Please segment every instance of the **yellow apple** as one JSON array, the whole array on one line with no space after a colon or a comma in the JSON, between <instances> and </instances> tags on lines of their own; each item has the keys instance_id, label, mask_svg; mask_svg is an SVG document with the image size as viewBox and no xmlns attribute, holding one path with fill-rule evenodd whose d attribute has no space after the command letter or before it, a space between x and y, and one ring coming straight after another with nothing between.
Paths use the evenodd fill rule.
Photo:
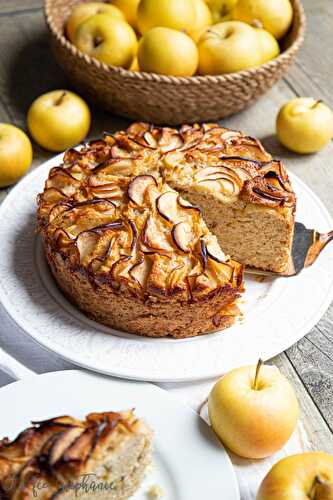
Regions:
<instances>
[{"instance_id":1,"label":"yellow apple","mask_svg":"<svg viewBox=\"0 0 333 500\"><path fill-rule=\"evenodd\" d=\"M76 31L78 27L82 22L91 17L97 14L106 14L114 16L120 19L126 20L123 14L117 7L112 5L101 2L87 2L89 3L80 4L75 7L72 12L68 19L66 26L66 32L69 40L74 41Z\"/></svg>"},{"instance_id":2,"label":"yellow apple","mask_svg":"<svg viewBox=\"0 0 333 500\"><path fill-rule=\"evenodd\" d=\"M105 14L97 14L80 24L76 32L74 40L74 44L82 51L104 63L116 66L121 66L127 69L130 67L137 52L137 40L136 35L133 29L127 22Z\"/></svg>"},{"instance_id":3,"label":"yellow apple","mask_svg":"<svg viewBox=\"0 0 333 500\"><path fill-rule=\"evenodd\" d=\"M227 21L209 27L201 36L198 42L199 58L199 73L203 75L211 74L212 75L236 72L241 70L255 67L261 63L261 53L259 39L254 28L245 23L234 21Z\"/></svg>"},{"instance_id":4,"label":"yellow apple","mask_svg":"<svg viewBox=\"0 0 333 500\"><path fill-rule=\"evenodd\" d=\"M257 496L257 500L300 500L304 499L317 500L333 500L333 456L322 452L309 452L301 454L290 456L281 460L276 464L273 467L264 479L261 485Z\"/></svg>"},{"instance_id":5,"label":"yellow apple","mask_svg":"<svg viewBox=\"0 0 333 500\"><path fill-rule=\"evenodd\" d=\"M255 459L267 457L279 450L287 442L295 428L299 413L299 407L294 390L288 381L275 366L262 365L260 361L257 366L247 366L232 370L220 379L213 388L208 399L209 414L212 427L223 443L235 453L243 457Z\"/></svg>"},{"instance_id":6,"label":"yellow apple","mask_svg":"<svg viewBox=\"0 0 333 500\"><path fill-rule=\"evenodd\" d=\"M144 34L139 44L138 55L138 60L139 66L142 71L177 76L191 76L196 72L198 64L198 51L196 45L192 39L184 33L169 28L161 27L156 27Z\"/></svg>"},{"instance_id":7,"label":"yellow apple","mask_svg":"<svg viewBox=\"0 0 333 500\"><path fill-rule=\"evenodd\" d=\"M140 71L138 63L138 60L137 55L134 59L132 64L129 69L131 71L138 72Z\"/></svg>"},{"instance_id":8,"label":"yellow apple","mask_svg":"<svg viewBox=\"0 0 333 500\"><path fill-rule=\"evenodd\" d=\"M261 62L263 64L277 57L280 53L280 49L279 45L277 41L273 36L273 35L266 30L261 28L255 28L257 35L259 39L260 46L262 58Z\"/></svg>"},{"instance_id":9,"label":"yellow apple","mask_svg":"<svg viewBox=\"0 0 333 500\"><path fill-rule=\"evenodd\" d=\"M278 114L276 123L277 135L280 141L284 146L293 151L298 153L305 154L317 152L325 146L333 137L333 113L330 108L320 101L310 98L295 98L286 103L280 110Z\"/></svg>"},{"instance_id":10,"label":"yellow apple","mask_svg":"<svg viewBox=\"0 0 333 500\"><path fill-rule=\"evenodd\" d=\"M91 116L89 108L83 99L74 93L66 90L55 90L42 95L35 100L30 107L27 118L28 127L31 135L38 144L48 150L53 151L62 151L75 145L82 141L86 136L89 130L91 122Z\"/></svg>"},{"instance_id":11,"label":"yellow apple","mask_svg":"<svg viewBox=\"0 0 333 500\"><path fill-rule=\"evenodd\" d=\"M197 42L204 31L211 25L213 21L211 12L204 0L192 0L194 5L195 13L195 21L194 25L189 32L189 34L194 41Z\"/></svg>"},{"instance_id":12,"label":"yellow apple","mask_svg":"<svg viewBox=\"0 0 333 500\"><path fill-rule=\"evenodd\" d=\"M223 21L230 20L231 12L235 6L238 0L207 0L208 5L212 13L213 19L213 23L218 23Z\"/></svg>"},{"instance_id":13,"label":"yellow apple","mask_svg":"<svg viewBox=\"0 0 333 500\"><path fill-rule=\"evenodd\" d=\"M111 0L111 3L120 9L123 13L127 22L134 28L136 29L137 27L137 9L140 2L140 0Z\"/></svg>"},{"instance_id":14,"label":"yellow apple","mask_svg":"<svg viewBox=\"0 0 333 500\"><path fill-rule=\"evenodd\" d=\"M145 33L152 28L157 27L165 27L177 30L190 32L195 23L195 8L192 0L141 0L138 7L138 27L141 33Z\"/></svg>"},{"instance_id":15,"label":"yellow apple","mask_svg":"<svg viewBox=\"0 0 333 500\"><path fill-rule=\"evenodd\" d=\"M0 188L8 186L16 182L29 168L32 162L33 152L31 143L27 135L20 129L10 124L0 123Z\"/></svg>"},{"instance_id":16,"label":"yellow apple","mask_svg":"<svg viewBox=\"0 0 333 500\"><path fill-rule=\"evenodd\" d=\"M239 0L233 10L232 15L233 19L245 22L252 24L257 21L260 21L265 29L271 33L276 39L282 38L288 31L291 25L293 17L293 9L290 0Z\"/></svg>"}]
</instances>

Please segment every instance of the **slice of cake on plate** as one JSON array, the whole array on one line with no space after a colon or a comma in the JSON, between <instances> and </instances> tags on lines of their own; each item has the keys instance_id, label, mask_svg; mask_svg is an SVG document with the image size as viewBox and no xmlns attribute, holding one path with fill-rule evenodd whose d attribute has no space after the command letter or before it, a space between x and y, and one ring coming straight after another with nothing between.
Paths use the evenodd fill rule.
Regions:
<instances>
[{"instance_id":1,"label":"slice of cake on plate","mask_svg":"<svg viewBox=\"0 0 333 500\"><path fill-rule=\"evenodd\" d=\"M65 416L34 423L14 440L3 439L0 443L0 496L5 500L24 500L38 498L42 500L86 498L103 498L109 500L125 500L131 497L140 485L147 467L151 463L152 433L143 421L136 418L133 411L118 413L93 413L88 415L84 421Z\"/></svg>"}]
</instances>

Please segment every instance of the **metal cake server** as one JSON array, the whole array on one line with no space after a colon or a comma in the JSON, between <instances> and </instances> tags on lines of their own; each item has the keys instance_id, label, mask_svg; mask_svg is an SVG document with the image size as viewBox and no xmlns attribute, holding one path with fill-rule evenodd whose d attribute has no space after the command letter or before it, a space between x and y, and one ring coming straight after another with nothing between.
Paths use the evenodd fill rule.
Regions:
<instances>
[{"instance_id":1,"label":"metal cake server","mask_svg":"<svg viewBox=\"0 0 333 500\"><path fill-rule=\"evenodd\" d=\"M326 233L320 233L313 229L307 229L302 223L296 222L295 225L292 249L290 262L285 271L281 273L266 271L248 267L245 268L245 273L249 274L253 274L261 276L276 276L289 277L297 275L305 268L310 266L314 263L321 252L329 242L333 240L333 231Z\"/></svg>"}]
</instances>

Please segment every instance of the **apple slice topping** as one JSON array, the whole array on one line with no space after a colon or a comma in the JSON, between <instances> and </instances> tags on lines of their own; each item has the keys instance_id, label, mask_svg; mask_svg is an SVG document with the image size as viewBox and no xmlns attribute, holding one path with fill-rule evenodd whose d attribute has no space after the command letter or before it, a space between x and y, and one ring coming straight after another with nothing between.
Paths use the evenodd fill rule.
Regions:
<instances>
[{"instance_id":1,"label":"apple slice topping","mask_svg":"<svg viewBox=\"0 0 333 500\"><path fill-rule=\"evenodd\" d=\"M161 140L159 145L160 147L160 151L165 154L166 153L173 151L183 146L183 141L179 135L178 134L174 134L167 138L170 140L164 142L166 143L164 145L162 140Z\"/></svg>"},{"instance_id":2,"label":"apple slice topping","mask_svg":"<svg viewBox=\"0 0 333 500\"><path fill-rule=\"evenodd\" d=\"M196 212L201 213L201 211L200 207L197 206L192 204L185 199L180 196L178 196L177 201L181 208L193 210L198 211Z\"/></svg>"},{"instance_id":3,"label":"apple slice topping","mask_svg":"<svg viewBox=\"0 0 333 500\"><path fill-rule=\"evenodd\" d=\"M153 176L149 175L140 175L131 180L128 186L128 191L127 189L129 199L134 203L142 207L144 200L145 192L149 186L156 186L157 184L156 180Z\"/></svg>"},{"instance_id":4,"label":"apple slice topping","mask_svg":"<svg viewBox=\"0 0 333 500\"><path fill-rule=\"evenodd\" d=\"M231 130L227 130L221 134L221 139L222 139L227 142L235 139L241 136L241 133L237 131Z\"/></svg>"},{"instance_id":5,"label":"apple slice topping","mask_svg":"<svg viewBox=\"0 0 333 500\"><path fill-rule=\"evenodd\" d=\"M226 256L224 253L221 249L216 239L212 237L207 243L206 241L206 248L208 257L220 263L224 263L227 259L226 260Z\"/></svg>"},{"instance_id":6,"label":"apple slice topping","mask_svg":"<svg viewBox=\"0 0 333 500\"><path fill-rule=\"evenodd\" d=\"M165 219L170 222L175 223L179 217L178 212L178 193L173 191L169 191L164 193L157 198L156 203L157 210L160 215Z\"/></svg>"},{"instance_id":7,"label":"apple slice topping","mask_svg":"<svg viewBox=\"0 0 333 500\"><path fill-rule=\"evenodd\" d=\"M193 245L194 239L194 235L191 227L189 223L185 222L180 222L175 224L172 230L172 237L174 242L179 249L185 253L189 253Z\"/></svg>"},{"instance_id":8,"label":"apple slice topping","mask_svg":"<svg viewBox=\"0 0 333 500\"><path fill-rule=\"evenodd\" d=\"M150 249L162 252L168 252L172 251L172 247L168 242L166 236L158 227L154 219L150 215L147 220L144 228L143 237L143 243Z\"/></svg>"},{"instance_id":9,"label":"apple slice topping","mask_svg":"<svg viewBox=\"0 0 333 500\"><path fill-rule=\"evenodd\" d=\"M96 247L98 240L101 236L96 232L92 231L88 231L81 232L76 239L76 245L79 252L80 258L81 263L86 263L88 259L89 255L93 253Z\"/></svg>"},{"instance_id":10,"label":"apple slice topping","mask_svg":"<svg viewBox=\"0 0 333 500\"><path fill-rule=\"evenodd\" d=\"M157 148L158 144L156 140L153 135L149 132L145 132L143 136L147 144L152 148Z\"/></svg>"},{"instance_id":11,"label":"apple slice topping","mask_svg":"<svg viewBox=\"0 0 333 500\"><path fill-rule=\"evenodd\" d=\"M133 280L139 284L142 289L145 289L146 287L147 280L151 270L152 264L149 258L147 257L142 257L142 259L137 263L130 268L129 273Z\"/></svg>"}]
</instances>

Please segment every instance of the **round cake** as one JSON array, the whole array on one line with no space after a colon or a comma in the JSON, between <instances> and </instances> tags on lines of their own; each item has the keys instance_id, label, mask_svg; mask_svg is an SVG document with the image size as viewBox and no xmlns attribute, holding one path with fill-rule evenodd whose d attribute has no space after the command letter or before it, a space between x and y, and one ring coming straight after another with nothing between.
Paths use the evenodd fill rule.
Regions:
<instances>
[{"instance_id":1,"label":"round cake","mask_svg":"<svg viewBox=\"0 0 333 500\"><path fill-rule=\"evenodd\" d=\"M243 264L280 271L288 264L294 222L295 198L286 171L280 162L272 159L258 140L213 124L184 126L179 130L136 123L127 129L83 145L80 150L67 150L60 166L51 169L43 192L38 197L38 228L42 236L47 260L58 285L79 308L95 320L111 327L144 336L185 338L223 329L231 325L239 314L237 300L243 290Z\"/></svg>"}]
</instances>

